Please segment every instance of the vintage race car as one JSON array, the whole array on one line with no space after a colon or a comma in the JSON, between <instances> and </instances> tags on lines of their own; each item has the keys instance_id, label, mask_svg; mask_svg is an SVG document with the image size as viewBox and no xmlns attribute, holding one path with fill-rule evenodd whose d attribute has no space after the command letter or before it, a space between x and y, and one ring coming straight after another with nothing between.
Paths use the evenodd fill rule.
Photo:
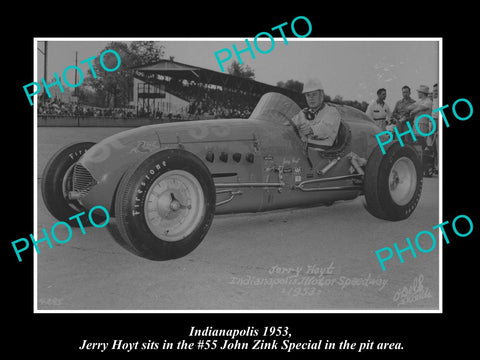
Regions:
<instances>
[{"instance_id":1,"label":"vintage race car","mask_svg":"<svg viewBox=\"0 0 480 360\"><path fill-rule=\"evenodd\" d=\"M44 171L41 186L44 202L53 217L77 227L79 222L68 219L81 211L88 211L98 205L105 207L111 216L108 227L115 241L133 254L153 260L167 260L184 256L196 248L208 232L215 214L268 211L275 209L317 205L330 205L337 200L348 200L364 195L364 205L371 214L379 218L392 221L404 220L414 211L421 195L422 183L422 164L418 150L409 145L402 146L397 142L392 142L383 156L374 134L382 131L363 112L347 106L335 105L342 118L336 142L329 148L318 147L314 141L303 142L291 119L300 111L298 105L286 96L276 93L268 93L261 98L249 119L223 119L190 121L143 126L118 133L98 143L75 143L60 150L50 159ZM100 223L102 215L98 212L96 222Z\"/></svg>"}]
</instances>

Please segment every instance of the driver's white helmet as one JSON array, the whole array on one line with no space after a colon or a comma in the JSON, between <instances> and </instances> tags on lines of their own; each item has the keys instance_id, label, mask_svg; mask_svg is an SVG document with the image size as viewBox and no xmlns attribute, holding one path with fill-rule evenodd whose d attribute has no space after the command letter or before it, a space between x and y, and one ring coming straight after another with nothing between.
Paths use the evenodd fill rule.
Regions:
<instances>
[{"instance_id":1,"label":"driver's white helmet","mask_svg":"<svg viewBox=\"0 0 480 360\"><path fill-rule=\"evenodd\" d=\"M303 94L313 91L318 90L324 90L322 83L317 79L309 79L305 85L304 85L302 93Z\"/></svg>"}]
</instances>

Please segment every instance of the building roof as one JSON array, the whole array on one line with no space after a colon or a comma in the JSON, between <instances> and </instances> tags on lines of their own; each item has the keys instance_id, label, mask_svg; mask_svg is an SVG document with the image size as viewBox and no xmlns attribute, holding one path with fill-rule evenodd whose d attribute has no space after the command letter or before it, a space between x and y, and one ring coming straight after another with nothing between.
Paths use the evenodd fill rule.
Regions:
<instances>
[{"instance_id":1,"label":"building roof","mask_svg":"<svg viewBox=\"0 0 480 360\"><path fill-rule=\"evenodd\" d=\"M262 95L268 92L279 92L291 98L295 101L299 101L302 97L301 94L290 90L249 79L229 74L177 62L170 60L161 60L160 62L132 68L137 72L136 76L143 79L148 78L148 75L156 74L197 82L217 85L251 93Z\"/></svg>"}]
</instances>

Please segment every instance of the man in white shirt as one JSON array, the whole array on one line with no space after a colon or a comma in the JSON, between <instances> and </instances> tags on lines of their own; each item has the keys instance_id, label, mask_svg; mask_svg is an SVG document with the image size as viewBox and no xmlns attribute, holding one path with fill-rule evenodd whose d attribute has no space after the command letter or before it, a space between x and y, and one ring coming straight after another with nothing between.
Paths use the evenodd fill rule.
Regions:
<instances>
[{"instance_id":1,"label":"man in white shirt","mask_svg":"<svg viewBox=\"0 0 480 360\"><path fill-rule=\"evenodd\" d=\"M385 102L386 96L386 89L381 88L377 90L377 99L371 102L367 108L366 113L370 118L374 120L379 127L384 131L385 131L387 123L388 123L392 114L391 110Z\"/></svg>"}]
</instances>

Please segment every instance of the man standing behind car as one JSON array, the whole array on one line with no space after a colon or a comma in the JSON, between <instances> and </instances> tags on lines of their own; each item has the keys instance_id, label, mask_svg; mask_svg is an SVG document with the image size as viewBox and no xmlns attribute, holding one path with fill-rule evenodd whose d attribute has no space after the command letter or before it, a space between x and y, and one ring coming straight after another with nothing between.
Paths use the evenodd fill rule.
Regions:
<instances>
[{"instance_id":1,"label":"man standing behind car","mask_svg":"<svg viewBox=\"0 0 480 360\"><path fill-rule=\"evenodd\" d=\"M292 120L297 127L300 135L303 141L312 141L320 147L329 147L333 145L336 139L340 124L341 118L340 114L336 108L325 103L324 100L324 88L320 81L316 79L310 79L305 85L302 92L305 96L308 107L299 112Z\"/></svg>"},{"instance_id":2,"label":"man standing behind car","mask_svg":"<svg viewBox=\"0 0 480 360\"><path fill-rule=\"evenodd\" d=\"M367 108L366 113L370 118L374 120L377 125L384 131L389 120L392 114L390 109L385 102L386 96L386 89L381 88L377 90L377 99L371 102Z\"/></svg>"},{"instance_id":3,"label":"man standing behind car","mask_svg":"<svg viewBox=\"0 0 480 360\"><path fill-rule=\"evenodd\" d=\"M409 116L410 110L408 110L408 106L409 106L416 102L410 97L411 93L411 88L406 85L402 87L402 99L397 102L393 111L392 115L391 120L396 126L397 129L401 134L404 130L404 125L407 120L409 120Z\"/></svg>"},{"instance_id":4,"label":"man standing behind car","mask_svg":"<svg viewBox=\"0 0 480 360\"><path fill-rule=\"evenodd\" d=\"M438 125L436 129L436 130L432 136L429 136L430 141L429 142L427 138L427 144L429 145L433 145L434 151L435 151L434 162L435 167L434 172L438 173L439 168L438 165L438 159L439 155L438 150L438 141L439 143L438 134L438 130L439 132ZM438 109L440 107L439 102L438 83L435 83L433 86L432 110ZM439 124L439 112L432 112L432 116L437 124Z\"/></svg>"},{"instance_id":5,"label":"man standing behind car","mask_svg":"<svg viewBox=\"0 0 480 360\"><path fill-rule=\"evenodd\" d=\"M425 85L420 85L417 91L418 96L419 100L406 108L410 111L412 121L411 124L415 121L415 119L421 115L425 114L431 116L432 112L432 100L428 97L429 91L429 87ZM418 121L418 126L421 132L425 134L430 132L430 121L424 117ZM415 126L415 132L417 132Z\"/></svg>"}]
</instances>

